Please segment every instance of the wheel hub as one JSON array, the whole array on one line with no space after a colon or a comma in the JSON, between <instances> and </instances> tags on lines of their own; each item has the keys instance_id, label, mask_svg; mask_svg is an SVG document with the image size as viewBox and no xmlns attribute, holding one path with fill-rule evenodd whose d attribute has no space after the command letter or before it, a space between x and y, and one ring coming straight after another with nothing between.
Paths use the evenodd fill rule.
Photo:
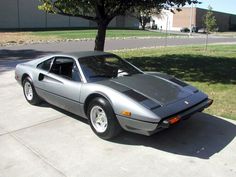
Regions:
<instances>
[{"instance_id":1,"label":"wheel hub","mask_svg":"<svg viewBox=\"0 0 236 177\"><path fill-rule=\"evenodd\" d=\"M107 117L105 111L99 106L95 106L91 109L90 116L91 122L94 128L97 132L102 133L106 131L108 122L107 119Z\"/></svg>"},{"instance_id":2,"label":"wheel hub","mask_svg":"<svg viewBox=\"0 0 236 177\"><path fill-rule=\"evenodd\" d=\"M33 99L33 90L31 84L27 81L24 85L24 92L27 99L28 101L29 99L29 101Z\"/></svg>"}]
</instances>

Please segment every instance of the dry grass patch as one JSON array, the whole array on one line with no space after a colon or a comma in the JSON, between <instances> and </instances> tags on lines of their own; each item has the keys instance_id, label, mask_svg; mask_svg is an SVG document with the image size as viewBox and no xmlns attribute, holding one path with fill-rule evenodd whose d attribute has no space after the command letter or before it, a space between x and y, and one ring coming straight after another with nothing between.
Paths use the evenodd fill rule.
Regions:
<instances>
[{"instance_id":1,"label":"dry grass patch","mask_svg":"<svg viewBox=\"0 0 236 177\"><path fill-rule=\"evenodd\" d=\"M19 44L31 43L42 42L51 40L55 40L58 39L54 36L40 36L32 35L32 32L0 32L0 45L4 45Z\"/></svg>"}]
</instances>

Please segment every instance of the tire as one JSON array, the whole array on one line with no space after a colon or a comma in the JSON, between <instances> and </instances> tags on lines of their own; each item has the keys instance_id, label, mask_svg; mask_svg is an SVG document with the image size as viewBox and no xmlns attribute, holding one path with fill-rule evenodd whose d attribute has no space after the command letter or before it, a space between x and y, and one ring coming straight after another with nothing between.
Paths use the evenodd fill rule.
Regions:
<instances>
[{"instance_id":1,"label":"tire","mask_svg":"<svg viewBox=\"0 0 236 177\"><path fill-rule=\"evenodd\" d=\"M38 95L37 94L33 85L32 80L30 77L26 77L23 81L23 91L25 98L30 104L35 105L39 105L42 101Z\"/></svg>"},{"instance_id":2,"label":"tire","mask_svg":"<svg viewBox=\"0 0 236 177\"><path fill-rule=\"evenodd\" d=\"M101 97L97 97L90 102L87 113L90 126L94 133L99 137L106 140L111 139L115 137L120 133L122 129L119 124L113 110L111 105L110 104L107 100ZM94 119L98 119L99 117L99 121ZM99 116L100 113L100 118Z\"/></svg>"}]
</instances>

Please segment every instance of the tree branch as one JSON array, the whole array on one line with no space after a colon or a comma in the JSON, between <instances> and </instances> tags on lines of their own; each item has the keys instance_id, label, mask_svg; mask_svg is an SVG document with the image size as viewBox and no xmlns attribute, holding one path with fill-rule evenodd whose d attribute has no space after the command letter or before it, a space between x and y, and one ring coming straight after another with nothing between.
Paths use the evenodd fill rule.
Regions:
<instances>
[{"instance_id":1,"label":"tree branch","mask_svg":"<svg viewBox=\"0 0 236 177\"><path fill-rule=\"evenodd\" d=\"M99 20L97 18L89 16L76 14L74 15L75 14L70 14L62 12L58 12L56 13L61 15L73 17L78 17L93 21L97 22Z\"/></svg>"},{"instance_id":2,"label":"tree branch","mask_svg":"<svg viewBox=\"0 0 236 177\"><path fill-rule=\"evenodd\" d=\"M55 12L54 13L66 16L74 17L78 17L93 21L97 22L95 21L99 20L95 17L85 15L79 14L72 14L64 12L63 10L56 5L56 0L53 4L53 6L56 8L53 10L57 11Z\"/></svg>"}]
</instances>

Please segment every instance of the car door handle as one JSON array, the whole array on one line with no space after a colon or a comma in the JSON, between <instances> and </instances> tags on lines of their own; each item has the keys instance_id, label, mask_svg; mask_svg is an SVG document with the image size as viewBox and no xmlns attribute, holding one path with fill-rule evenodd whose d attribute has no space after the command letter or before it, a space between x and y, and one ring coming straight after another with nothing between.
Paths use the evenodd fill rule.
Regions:
<instances>
[{"instance_id":1,"label":"car door handle","mask_svg":"<svg viewBox=\"0 0 236 177\"><path fill-rule=\"evenodd\" d=\"M42 81L43 80L45 75L41 73L40 72L38 79L40 81Z\"/></svg>"}]
</instances>

